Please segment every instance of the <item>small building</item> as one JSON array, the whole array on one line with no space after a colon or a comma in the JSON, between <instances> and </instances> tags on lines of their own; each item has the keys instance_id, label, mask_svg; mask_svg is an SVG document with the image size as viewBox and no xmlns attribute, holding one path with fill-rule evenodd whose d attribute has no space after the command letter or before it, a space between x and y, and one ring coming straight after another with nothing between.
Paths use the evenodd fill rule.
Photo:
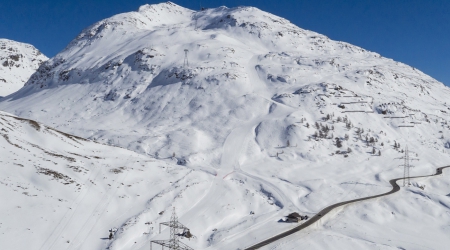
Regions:
<instances>
[{"instance_id":1,"label":"small building","mask_svg":"<svg viewBox=\"0 0 450 250\"><path fill-rule=\"evenodd\" d=\"M294 212L292 213L287 216L286 217L286 222L293 222L298 223L299 221L308 219L308 215L302 216L298 213L296 212Z\"/></svg>"},{"instance_id":2,"label":"small building","mask_svg":"<svg viewBox=\"0 0 450 250\"><path fill-rule=\"evenodd\" d=\"M287 222L293 222L297 223L302 219L301 215L296 212L292 213L285 217L287 218L286 221Z\"/></svg>"}]
</instances>

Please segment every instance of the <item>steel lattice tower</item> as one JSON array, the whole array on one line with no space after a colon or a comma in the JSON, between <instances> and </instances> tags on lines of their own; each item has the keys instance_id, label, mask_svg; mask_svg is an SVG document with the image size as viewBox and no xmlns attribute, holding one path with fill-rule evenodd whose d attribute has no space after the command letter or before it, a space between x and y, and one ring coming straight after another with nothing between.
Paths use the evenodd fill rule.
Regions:
<instances>
[{"instance_id":1,"label":"steel lattice tower","mask_svg":"<svg viewBox=\"0 0 450 250\"><path fill-rule=\"evenodd\" d=\"M155 240L151 241L150 246L150 250L152 249L152 243L154 243L162 246L162 248L167 247L171 250L193 250L193 249L183 243L179 241L180 236L186 235L184 233L180 235L178 231L183 229L183 232L189 232L189 229L180 223L176 214L175 208L173 208L173 210L170 221L161 223L160 224L159 228L159 232L161 232L161 225L169 226L170 228L170 239L168 240Z\"/></svg>"},{"instance_id":2,"label":"steel lattice tower","mask_svg":"<svg viewBox=\"0 0 450 250\"><path fill-rule=\"evenodd\" d=\"M403 186L406 186L406 184L410 185L409 174L409 157L408 148L407 145L405 149L404 164L404 173Z\"/></svg>"},{"instance_id":3,"label":"steel lattice tower","mask_svg":"<svg viewBox=\"0 0 450 250\"><path fill-rule=\"evenodd\" d=\"M173 250L179 250L178 238L177 234L178 228L177 230L178 219L175 210L175 208L173 208L173 210L170 222L170 240L172 247Z\"/></svg>"},{"instance_id":4,"label":"steel lattice tower","mask_svg":"<svg viewBox=\"0 0 450 250\"><path fill-rule=\"evenodd\" d=\"M187 49L183 50L185 51L184 66L184 68L189 67L188 56L188 54L189 50Z\"/></svg>"},{"instance_id":5,"label":"steel lattice tower","mask_svg":"<svg viewBox=\"0 0 450 250\"><path fill-rule=\"evenodd\" d=\"M406 146L405 149L405 155L401 158L399 159L404 159L404 164L400 166L403 166L404 168L404 173L403 184L404 188L406 185L411 185L410 178L410 168L415 166L410 164L410 161L415 160L420 160L416 158L412 158L408 155L412 152L408 150L408 146Z\"/></svg>"}]
</instances>

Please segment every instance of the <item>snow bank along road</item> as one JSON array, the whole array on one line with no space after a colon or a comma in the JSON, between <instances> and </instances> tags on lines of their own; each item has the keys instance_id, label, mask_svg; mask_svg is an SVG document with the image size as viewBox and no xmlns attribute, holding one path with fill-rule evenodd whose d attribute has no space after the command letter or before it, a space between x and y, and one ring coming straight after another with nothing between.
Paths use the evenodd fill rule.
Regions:
<instances>
[{"instance_id":1,"label":"snow bank along road","mask_svg":"<svg viewBox=\"0 0 450 250\"><path fill-rule=\"evenodd\" d=\"M261 242L245 249L246 250L254 250L274 242L297 232L304 229L313 224L319 220L325 215L334 209L338 207L357 202L376 198L384 196L390 195L399 191L401 187L397 183L398 180L401 180L405 178L398 178L390 180L390 183L393 187L391 191L378 195L346 201L334 204L327 207L323 209L310 219L304 223L294 228ZM450 166L441 167L436 169L436 173L431 175L420 176L410 177L411 179L416 178L428 177L440 175L442 174L442 170L446 168L450 168Z\"/></svg>"}]
</instances>

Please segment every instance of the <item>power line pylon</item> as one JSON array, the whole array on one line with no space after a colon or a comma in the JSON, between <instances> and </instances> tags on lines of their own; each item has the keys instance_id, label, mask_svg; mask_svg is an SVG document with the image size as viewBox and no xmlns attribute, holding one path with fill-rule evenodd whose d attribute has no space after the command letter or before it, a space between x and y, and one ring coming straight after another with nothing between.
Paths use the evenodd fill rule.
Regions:
<instances>
[{"instance_id":1,"label":"power line pylon","mask_svg":"<svg viewBox=\"0 0 450 250\"><path fill-rule=\"evenodd\" d=\"M416 158L412 158L408 155L411 153L414 153L408 150L408 146L406 146L405 149L405 155L399 159L404 159L404 164L402 165L400 165L404 167L404 173L403 184L404 188L406 185L411 185L410 180L410 168L415 166L410 164L410 161L415 160L420 160Z\"/></svg>"},{"instance_id":2,"label":"power line pylon","mask_svg":"<svg viewBox=\"0 0 450 250\"><path fill-rule=\"evenodd\" d=\"M154 243L162 246L162 248L167 247L171 250L193 250L193 249L178 240L182 236L189 238L193 236L190 233L189 229L179 222L178 223L178 218L175 211L174 207L173 210L171 218L169 222L166 222L160 223L159 227L159 231L161 234L161 225L169 226L170 228L170 239L168 240L154 240L150 242L150 250L152 249L152 243ZM179 233L179 230L183 230L182 234Z\"/></svg>"},{"instance_id":3,"label":"power line pylon","mask_svg":"<svg viewBox=\"0 0 450 250\"><path fill-rule=\"evenodd\" d=\"M183 50L185 51L184 66L184 68L189 67L188 56L188 54L189 50L187 49Z\"/></svg>"}]
</instances>

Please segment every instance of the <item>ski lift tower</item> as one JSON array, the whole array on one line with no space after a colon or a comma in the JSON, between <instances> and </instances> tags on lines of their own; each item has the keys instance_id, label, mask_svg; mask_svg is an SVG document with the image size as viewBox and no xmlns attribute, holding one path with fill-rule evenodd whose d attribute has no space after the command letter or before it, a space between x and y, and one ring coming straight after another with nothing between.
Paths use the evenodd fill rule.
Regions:
<instances>
[{"instance_id":1,"label":"ski lift tower","mask_svg":"<svg viewBox=\"0 0 450 250\"><path fill-rule=\"evenodd\" d=\"M150 250L152 250L152 244L154 243L162 246L162 248L167 247L171 250L195 250L188 246L183 243L179 241L179 238L183 236L188 238L192 237L188 228L179 222L174 207L173 210L170 222L166 222L160 223L159 227L159 231L161 234L161 225L164 225L170 227L170 239L168 240L154 240L150 242ZM180 234L179 232L180 230L184 231Z\"/></svg>"}]
</instances>

